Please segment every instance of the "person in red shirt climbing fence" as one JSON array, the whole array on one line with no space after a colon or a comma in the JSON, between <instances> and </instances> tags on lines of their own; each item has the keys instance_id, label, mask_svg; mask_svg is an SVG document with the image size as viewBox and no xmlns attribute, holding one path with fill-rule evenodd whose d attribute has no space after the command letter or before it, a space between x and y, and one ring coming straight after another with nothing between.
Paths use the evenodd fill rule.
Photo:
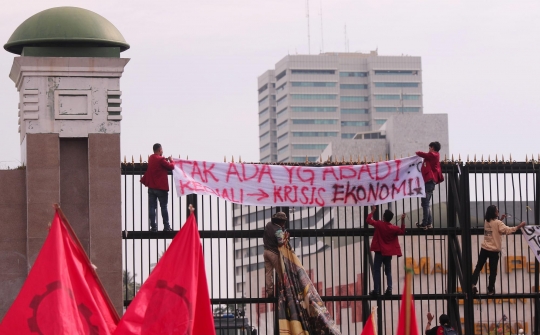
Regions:
<instances>
[{"instance_id":1,"label":"person in red shirt climbing fence","mask_svg":"<svg viewBox=\"0 0 540 335\"><path fill-rule=\"evenodd\" d=\"M425 185L425 190L426 196L420 200L423 211L423 218L421 223L416 223L417 227L424 229L424 230L432 227L433 220L432 219L430 204L436 184L441 183L444 179L441 169L440 162L440 157L439 153L441 146L439 142L436 141L429 144L429 150L427 153L419 151L415 154L424 159L421 170Z\"/></svg>"},{"instance_id":2,"label":"person in red shirt climbing fence","mask_svg":"<svg viewBox=\"0 0 540 335\"><path fill-rule=\"evenodd\" d=\"M393 212L387 209L383 215L383 221L373 219L373 214L377 211L377 206L371 206L372 211L367 217L366 222L375 227L375 232L372 241L370 251L375 252L372 271L374 286L374 290L370 292L370 295L376 296L380 294L381 268L383 263L387 281L387 288L384 295L392 295L392 279L391 262L392 256L396 255L400 258L402 255L399 243L398 236L405 234L405 213L401 215L401 227L394 226L391 221L394 216Z\"/></svg>"},{"instance_id":3,"label":"person in red shirt climbing fence","mask_svg":"<svg viewBox=\"0 0 540 335\"><path fill-rule=\"evenodd\" d=\"M148 187L148 203L150 232L157 232L156 216L157 208L157 201L159 200L164 227L163 231L171 231L167 206L168 204L168 193L169 189L168 178L168 171L172 171L174 169L174 165L172 162L172 157L167 158L163 157L163 150L161 144L157 143L153 145L153 154L149 157L147 170L139 182Z\"/></svg>"}]
</instances>

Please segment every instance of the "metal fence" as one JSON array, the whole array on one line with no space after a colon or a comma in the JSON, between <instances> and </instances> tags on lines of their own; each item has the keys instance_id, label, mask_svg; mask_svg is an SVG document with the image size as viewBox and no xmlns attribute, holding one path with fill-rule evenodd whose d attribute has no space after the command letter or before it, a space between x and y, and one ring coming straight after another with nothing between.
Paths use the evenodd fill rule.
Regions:
<instances>
[{"instance_id":1,"label":"metal fence","mask_svg":"<svg viewBox=\"0 0 540 335\"><path fill-rule=\"evenodd\" d=\"M393 295L373 297L368 294L373 288L371 269L373 261L369 247L374 230L367 225L365 219L369 211L367 207L306 208L298 207L273 208L235 205L215 197L197 196L177 197L172 187L169 196L169 211L173 232L148 232L148 215L146 189L138 181L146 169L146 163L122 163L124 214L123 230L124 306L129 305L131 299L187 217L189 203L194 204L204 252L211 299L217 323L222 325L224 317L239 320L245 335L251 327L261 334L273 334L275 329L274 299L266 298L264 292L264 270L262 252L262 229L272 213L280 210L288 213L292 245L326 305L344 334L360 334L373 304L377 305L379 334L396 334L405 267L412 268L415 308L419 331L423 333L427 321L425 316L429 311L437 317L447 313L459 334L517 334L521 328L525 334L539 334L540 303L538 262L519 232L505 237L499 263L495 296L486 296L487 266L482 272L478 285L481 294L473 298L471 279L483 238L483 216L488 205L496 204L501 214L507 213L506 225L513 226L522 221L535 225L539 224L540 167L537 161L520 162L502 161L451 161L441 162L445 179L435 190L432 206L434 229L424 230L415 227L422 217L419 197L381 205L380 209L390 208L395 214L393 222L398 225L400 213L406 213L406 234L399 239L404 257L392 258ZM328 162L320 164L309 163L296 165L342 165L348 163ZM383 272L383 290L388 284Z\"/></svg>"}]
</instances>

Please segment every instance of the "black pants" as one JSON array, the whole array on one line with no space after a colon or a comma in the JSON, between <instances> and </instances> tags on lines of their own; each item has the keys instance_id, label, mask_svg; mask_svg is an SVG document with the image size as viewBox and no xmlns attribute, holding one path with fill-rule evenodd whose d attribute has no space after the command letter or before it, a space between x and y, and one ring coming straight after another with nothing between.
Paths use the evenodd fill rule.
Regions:
<instances>
[{"instance_id":1,"label":"black pants","mask_svg":"<svg viewBox=\"0 0 540 335\"><path fill-rule=\"evenodd\" d=\"M489 282L488 289L493 290L494 288L495 282L497 275L497 270L500 252L493 251L489 251L482 248L479 255L477 264L472 277L472 284L475 285L477 284L480 273L487 260L489 259Z\"/></svg>"}]
</instances>

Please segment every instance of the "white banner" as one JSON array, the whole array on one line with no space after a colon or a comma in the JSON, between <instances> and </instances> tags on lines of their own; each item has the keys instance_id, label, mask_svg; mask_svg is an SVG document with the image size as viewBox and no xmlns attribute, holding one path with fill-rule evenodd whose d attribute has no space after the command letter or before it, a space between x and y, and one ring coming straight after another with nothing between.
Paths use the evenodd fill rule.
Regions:
<instances>
[{"instance_id":1,"label":"white banner","mask_svg":"<svg viewBox=\"0 0 540 335\"><path fill-rule=\"evenodd\" d=\"M538 260L540 263L540 226L526 226L521 229L523 237L525 238L530 248L531 249Z\"/></svg>"},{"instance_id":2,"label":"white banner","mask_svg":"<svg viewBox=\"0 0 540 335\"><path fill-rule=\"evenodd\" d=\"M174 159L175 168L173 172L176 190L179 196L195 193L199 194L214 195L235 203L249 205L274 206L363 206L380 204L411 197L424 197L424 184L421 173L422 158L415 156L402 159L363 165L351 165L316 167L234 163L220 163Z\"/></svg>"}]
</instances>

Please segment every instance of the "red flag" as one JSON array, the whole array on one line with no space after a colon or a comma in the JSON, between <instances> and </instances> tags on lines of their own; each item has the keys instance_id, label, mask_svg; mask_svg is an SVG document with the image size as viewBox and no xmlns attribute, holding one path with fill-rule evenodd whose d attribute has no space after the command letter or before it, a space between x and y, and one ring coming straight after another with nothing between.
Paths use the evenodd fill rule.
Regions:
<instances>
[{"instance_id":1,"label":"red flag","mask_svg":"<svg viewBox=\"0 0 540 335\"><path fill-rule=\"evenodd\" d=\"M113 334L119 319L85 252L58 206L56 211L50 230L41 250L21 290L0 325L0 334Z\"/></svg>"},{"instance_id":2,"label":"red flag","mask_svg":"<svg viewBox=\"0 0 540 335\"><path fill-rule=\"evenodd\" d=\"M377 331L376 326L377 328L376 313L376 306L372 306L372 312L364 325L361 335L377 335Z\"/></svg>"},{"instance_id":3,"label":"red flag","mask_svg":"<svg viewBox=\"0 0 540 335\"><path fill-rule=\"evenodd\" d=\"M412 295L412 278L411 273L408 269L405 279L405 285L402 297L400 313L398 324L397 335L415 335L419 334L417 325L414 305L414 301Z\"/></svg>"},{"instance_id":4,"label":"red flag","mask_svg":"<svg viewBox=\"0 0 540 335\"><path fill-rule=\"evenodd\" d=\"M138 334L148 335L153 334L165 335L170 334L185 334L206 335L215 334L214 322L211 308L201 243L195 216L191 214L183 227L176 236L129 306L126 312L118 325L115 335Z\"/></svg>"}]
</instances>

